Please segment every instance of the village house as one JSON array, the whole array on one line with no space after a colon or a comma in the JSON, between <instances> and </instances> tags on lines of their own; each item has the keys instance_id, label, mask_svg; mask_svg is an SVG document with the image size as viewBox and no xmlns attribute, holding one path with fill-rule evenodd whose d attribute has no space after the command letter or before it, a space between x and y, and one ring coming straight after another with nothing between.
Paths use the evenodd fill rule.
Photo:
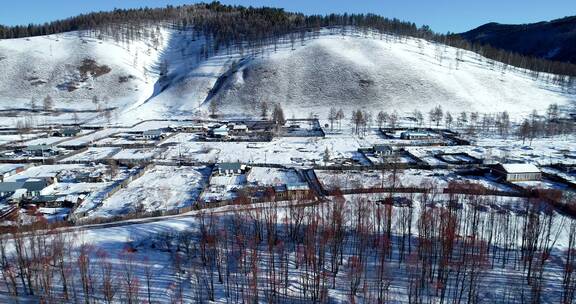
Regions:
<instances>
[{"instance_id":1,"label":"village house","mask_svg":"<svg viewBox=\"0 0 576 304\"><path fill-rule=\"evenodd\" d=\"M234 135L243 135L247 133L248 132L248 128L246 125L242 124L229 123L228 126L229 134Z\"/></svg>"},{"instance_id":2,"label":"village house","mask_svg":"<svg viewBox=\"0 0 576 304\"><path fill-rule=\"evenodd\" d=\"M45 179L29 179L22 182L4 182L0 183L0 197L10 197L17 193L19 194L17 199L24 198L31 198L40 195L40 192L51 184Z\"/></svg>"},{"instance_id":3,"label":"village house","mask_svg":"<svg viewBox=\"0 0 576 304\"><path fill-rule=\"evenodd\" d=\"M438 137L437 135L429 132L413 131L405 131L401 133L400 138L406 140L426 140L433 139Z\"/></svg>"},{"instance_id":4,"label":"village house","mask_svg":"<svg viewBox=\"0 0 576 304\"><path fill-rule=\"evenodd\" d=\"M199 133L204 132L208 130L207 126L203 125L184 125L186 126L181 126L176 128L177 131L188 133Z\"/></svg>"},{"instance_id":5,"label":"village house","mask_svg":"<svg viewBox=\"0 0 576 304\"><path fill-rule=\"evenodd\" d=\"M216 165L217 169L218 175L229 175L242 174L246 172L247 170L247 166L237 162L233 162L235 163L221 163Z\"/></svg>"},{"instance_id":6,"label":"village house","mask_svg":"<svg viewBox=\"0 0 576 304\"><path fill-rule=\"evenodd\" d=\"M304 199L310 198L312 192L306 183L300 183L286 183L278 184L273 186L259 187L254 188L250 196L251 202L256 203L256 202L277 201L282 201Z\"/></svg>"},{"instance_id":7,"label":"village house","mask_svg":"<svg viewBox=\"0 0 576 304\"><path fill-rule=\"evenodd\" d=\"M6 178L19 173L25 170L25 166L20 164L0 164L0 182L3 182L5 178Z\"/></svg>"},{"instance_id":8,"label":"village house","mask_svg":"<svg viewBox=\"0 0 576 304\"><path fill-rule=\"evenodd\" d=\"M275 200L277 201L281 201L286 200L288 196L288 192L287 187L285 184L280 184L282 185L278 185L274 186Z\"/></svg>"},{"instance_id":9,"label":"village house","mask_svg":"<svg viewBox=\"0 0 576 304\"><path fill-rule=\"evenodd\" d=\"M79 128L64 128L64 129L57 131L53 133L53 136L60 137L73 137L78 135L81 131L81 129Z\"/></svg>"},{"instance_id":10,"label":"village house","mask_svg":"<svg viewBox=\"0 0 576 304\"><path fill-rule=\"evenodd\" d=\"M58 151L54 149L51 145L31 145L26 147L23 151L26 154L30 156L39 157L48 157L53 156L58 154Z\"/></svg>"},{"instance_id":11,"label":"village house","mask_svg":"<svg viewBox=\"0 0 576 304\"><path fill-rule=\"evenodd\" d=\"M311 193L310 188L309 188L307 183L289 183L285 185L288 192L288 197L293 200L298 199L303 199L309 197Z\"/></svg>"},{"instance_id":12,"label":"village house","mask_svg":"<svg viewBox=\"0 0 576 304\"><path fill-rule=\"evenodd\" d=\"M373 151L376 156L384 157L393 155L393 150L391 146L387 145L374 145L373 147Z\"/></svg>"},{"instance_id":13,"label":"village house","mask_svg":"<svg viewBox=\"0 0 576 304\"><path fill-rule=\"evenodd\" d=\"M509 182L524 181L537 181L542 179L542 173L539 168L532 164L527 164L499 164L494 167L492 171L493 173Z\"/></svg>"},{"instance_id":14,"label":"village house","mask_svg":"<svg viewBox=\"0 0 576 304\"><path fill-rule=\"evenodd\" d=\"M229 131L226 125L221 125L223 126L220 126L211 130L210 133L214 138L225 138L229 136Z\"/></svg>"},{"instance_id":15,"label":"village house","mask_svg":"<svg viewBox=\"0 0 576 304\"><path fill-rule=\"evenodd\" d=\"M29 201L37 206L53 208L71 208L80 205L84 200L89 193L81 193L79 194L57 195L40 195L33 198Z\"/></svg>"},{"instance_id":16,"label":"village house","mask_svg":"<svg viewBox=\"0 0 576 304\"><path fill-rule=\"evenodd\" d=\"M156 130L149 130L145 131L142 133L142 137L147 140L156 140L164 138L165 134L162 130L158 129Z\"/></svg>"}]
</instances>

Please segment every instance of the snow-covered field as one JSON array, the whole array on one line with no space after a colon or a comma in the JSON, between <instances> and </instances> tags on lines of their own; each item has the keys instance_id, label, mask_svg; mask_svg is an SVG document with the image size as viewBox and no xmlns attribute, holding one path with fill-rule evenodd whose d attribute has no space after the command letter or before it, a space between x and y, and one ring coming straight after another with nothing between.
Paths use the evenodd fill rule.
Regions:
<instances>
[{"instance_id":1,"label":"snow-covered field","mask_svg":"<svg viewBox=\"0 0 576 304\"><path fill-rule=\"evenodd\" d=\"M61 142L66 142L64 141L70 140L70 138L62 137L56 137L50 136L52 137L46 137L29 140L22 143L22 145L26 146L39 145L54 145Z\"/></svg>"},{"instance_id":2,"label":"snow-covered field","mask_svg":"<svg viewBox=\"0 0 576 304\"><path fill-rule=\"evenodd\" d=\"M4 181L18 181L25 180L29 178L48 177L53 177L63 172L68 171L74 171L83 169L88 167L84 165L68 164L63 164L61 165L49 165L33 166L18 174L9 177Z\"/></svg>"},{"instance_id":3,"label":"snow-covered field","mask_svg":"<svg viewBox=\"0 0 576 304\"><path fill-rule=\"evenodd\" d=\"M544 165L558 163L576 164L576 159L565 157L575 151L576 136L572 135L566 136L556 136L548 138L536 138L530 143L529 139L524 142L513 137L506 139L502 139L486 137L479 137L475 144L488 150L486 155L498 155L502 157L524 161L538 165Z\"/></svg>"},{"instance_id":4,"label":"snow-covered field","mask_svg":"<svg viewBox=\"0 0 576 304\"><path fill-rule=\"evenodd\" d=\"M87 196L101 191L107 187L111 185L111 182L89 183L80 183L64 182L51 185L43 190L42 193L44 195L56 195L58 196L63 195L76 196L83 195ZM75 200L71 201L75 203Z\"/></svg>"},{"instance_id":5,"label":"snow-covered field","mask_svg":"<svg viewBox=\"0 0 576 304\"><path fill-rule=\"evenodd\" d=\"M124 137L118 136L120 137L111 137L102 139L94 143L95 146L125 146L132 145L130 146L140 145L145 146L149 145L153 145L157 142L153 140L143 140Z\"/></svg>"},{"instance_id":6,"label":"snow-covered field","mask_svg":"<svg viewBox=\"0 0 576 304\"><path fill-rule=\"evenodd\" d=\"M491 190L513 192L514 190L504 184L496 182L489 177L477 176L460 176L449 170L426 170L409 169L405 170L399 170L394 174L391 170L375 171L342 171L314 170L323 187L327 190L333 190L337 188L344 190L353 189L384 188L391 187L395 184L396 187L414 187L418 188L433 184L443 189L447 187L450 182L475 184ZM557 183L555 187L546 187L549 188L559 189Z\"/></svg>"},{"instance_id":7,"label":"snow-covered field","mask_svg":"<svg viewBox=\"0 0 576 304\"><path fill-rule=\"evenodd\" d=\"M356 150L367 145L371 146L370 141L378 141L377 137L368 140L349 135L336 136L300 138L290 137L274 139L270 142L200 142L186 141L168 148L161 156L166 159L177 159L181 155L190 160L201 162L231 162L240 161L246 163L271 163L289 165L296 165L323 164L323 158L326 147L330 152L330 163L337 159L353 159L361 163L367 160Z\"/></svg>"}]
</instances>

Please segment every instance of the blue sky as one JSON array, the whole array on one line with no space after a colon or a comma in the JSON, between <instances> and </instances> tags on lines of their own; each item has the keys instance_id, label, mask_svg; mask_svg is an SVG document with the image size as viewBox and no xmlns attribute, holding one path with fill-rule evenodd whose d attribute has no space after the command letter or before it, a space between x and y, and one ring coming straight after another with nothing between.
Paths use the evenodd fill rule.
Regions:
<instances>
[{"instance_id":1,"label":"blue sky","mask_svg":"<svg viewBox=\"0 0 576 304\"><path fill-rule=\"evenodd\" d=\"M233 4L259 6L269 6L282 7L290 11L297 11L309 14L344 13L375 13L389 17L394 17L421 25L425 24L430 25L432 29L438 32L462 32L488 22L513 23L526 23L553 19L576 14L576 0L478 0L474 1L466 0L281 0L220 0L225 4ZM114 8L153 7L160 7L170 4L176 5L199 2L192 0L40 0L5 1L0 12L0 24L11 25L46 22L93 11L110 10Z\"/></svg>"}]
</instances>

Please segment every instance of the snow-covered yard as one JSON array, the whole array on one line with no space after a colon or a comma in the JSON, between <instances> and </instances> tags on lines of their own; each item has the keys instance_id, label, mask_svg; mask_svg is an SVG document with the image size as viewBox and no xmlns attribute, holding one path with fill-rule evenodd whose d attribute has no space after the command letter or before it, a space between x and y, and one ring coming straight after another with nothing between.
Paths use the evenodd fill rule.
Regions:
<instances>
[{"instance_id":1,"label":"snow-covered yard","mask_svg":"<svg viewBox=\"0 0 576 304\"><path fill-rule=\"evenodd\" d=\"M247 182L250 184L264 186L273 186L281 184L291 184L293 185L305 183L295 170L296 169L283 169L264 167L252 167L247 175Z\"/></svg>"},{"instance_id":2,"label":"snow-covered yard","mask_svg":"<svg viewBox=\"0 0 576 304\"><path fill-rule=\"evenodd\" d=\"M86 162L99 161L110 158L117 153L121 151L121 148L109 147L91 147L85 151L63 159L61 162Z\"/></svg>"},{"instance_id":3,"label":"snow-covered yard","mask_svg":"<svg viewBox=\"0 0 576 304\"><path fill-rule=\"evenodd\" d=\"M137 161L140 160L151 160L154 156L158 154L159 151L155 149L150 149L146 148L138 149L134 148L136 149L123 149L114 155L113 154L112 159L117 160L133 160Z\"/></svg>"},{"instance_id":4,"label":"snow-covered yard","mask_svg":"<svg viewBox=\"0 0 576 304\"><path fill-rule=\"evenodd\" d=\"M201 198L202 202L208 202L229 200L233 199L237 197L236 191L246 186L247 182L247 178L245 174L236 174L232 175L215 175L211 177L209 186L205 190Z\"/></svg>"},{"instance_id":5,"label":"snow-covered yard","mask_svg":"<svg viewBox=\"0 0 576 304\"><path fill-rule=\"evenodd\" d=\"M136 179L127 185L129 186L122 189L107 199L103 201L102 205L95 210L89 215L92 217L106 217L143 211L148 212L160 210L170 210L187 206L194 204L205 186L209 172L206 167L197 167L155 166L149 170L141 177Z\"/></svg>"},{"instance_id":6,"label":"snow-covered yard","mask_svg":"<svg viewBox=\"0 0 576 304\"><path fill-rule=\"evenodd\" d=\"M122 129L114 128L104 128L106 129L99 130L86 135L69 140L58 145L62 146L66 146L75 147L86 146L95 142L103 138L105 138L115 133L122 131Z\"/></svg>"},{"instance_id":7,"label":"snow-covered yard","mask_svg":"<svg viewBox=\"0 0 576 304\"><path fill-rule=\"evenodd\" d=\"M62 173L69 171L85 170L86 168L90 168L85 165L79 164L62 164L58 165L46 165L32 166L20 173L6 178L6 181L18 181L25 180L29 178L48 177L54 177Z\"/></svg>"}]
</instances>

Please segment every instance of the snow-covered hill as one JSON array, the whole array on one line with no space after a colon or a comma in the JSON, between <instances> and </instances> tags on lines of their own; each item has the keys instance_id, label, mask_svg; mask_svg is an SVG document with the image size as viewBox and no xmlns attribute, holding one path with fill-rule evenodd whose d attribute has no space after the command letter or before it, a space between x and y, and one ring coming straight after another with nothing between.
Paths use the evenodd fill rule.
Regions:
<instances>
[{"instance_id":1,"label":"snow-covered hill","mask_svg":"<svg viewBox=\"0 0 576 304\"><path fill-rule=\"evenodd\" d=\"M41 100L49 94L54 100L54 109L95 109L91 99L96 95L103 103L108 102L110 106L125 106L151 96L154 82L158 77L157 62L163 45L155 49L149 41L138 41L129 45L86 37L84 33L67 33L63 34L22 39L0 40L0 106L5 109L10 108L27 108L32 98L37 98L37 105L41 107Z\"/></svg>"},{"instance_id":2,"label":"snow-covered hill","mask_svg":"<svg viewBox=\"0 0 576 304\"><path fill-rule=\"evenodd\" d=\"M117 107L112 120L120 124L131 124L145 119L206 117L209 101L218 103L220 114L227 116L243 116L258 115L257 104L262 101L282 104L288 114L303 117L312 112L321 115L331 106L341 107L347 111L358 108L406 113L417 109L425 111L440 104L445 110L492 112L507 110L513 114L526 114L534 109L542 111L552 102L571 107L572 96L543 80L535 80L526 73L511 69L503 71L500 65L472 53L433 44L417 39L404 39L331 35L327 31L319 38L306 41L304 47L298 43L293 51L288 39L275 51L272 46L255 56L222 50L220 54L206 54L207 41L191 33L160 28L130 43L91 37L86 33L70 33L32 38L0 40L0 110L30 108L30 99L35 98L39 107L44 96L53 96L56 110L94 110L92 98L97 95L103 107ZM48 118L45 122L68 121L72 118L65 114ZM103 121L93 113L83 113L81 119L89 121ZM17 118L5 118L0 125L14 124Z\"/></svg>"},{"instance_id":3,"label":"snow-covered hill","mask_svg":"<svg viewBox=\"0 0 576 304\"><path fill-rule=\"evenodd\" d=\"M297 114L314 112L323 116L329 106L342 107L349 110L359 108L375 111L381 110L388 111L409 112L415 109L426 111L438 105L449 111L469 111L494 112L506 110L518 115L527 113L535 109L542 112L551 102L569 106L572 96L562 93L562 89L541 80L535 80L524 72L510 70L502 71L501 66L474 53L461 51L461 55L457 55L458 50L450 47L438 46L416 39L400 42L386 41L375 39L328 36L307 42L305 46L293 51L283 51L263 59L258 59L240 69L231 77L216 98L221 103L224 112L235 113L239 105L243 112L250 111L254 101L281 102L289 112Z\"/></svg>"}]
</instances>

